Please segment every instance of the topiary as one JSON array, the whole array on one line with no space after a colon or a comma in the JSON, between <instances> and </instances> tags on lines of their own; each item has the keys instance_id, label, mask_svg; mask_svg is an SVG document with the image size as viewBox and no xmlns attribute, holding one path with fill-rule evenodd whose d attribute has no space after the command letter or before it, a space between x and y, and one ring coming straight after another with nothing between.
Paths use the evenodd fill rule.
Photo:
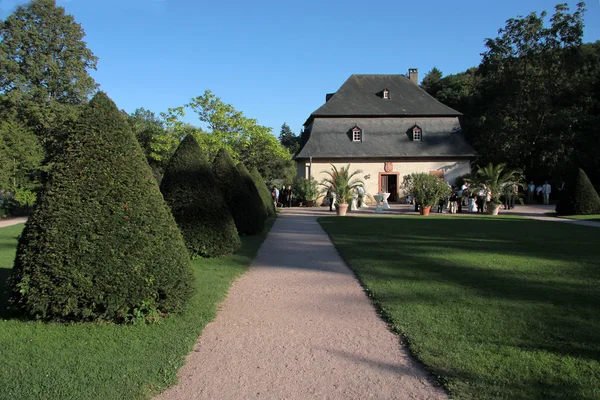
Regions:
<instances>
[{"instance_id":1,"label":"topiary","mask_svg":"<svg viewBox=\"0 0 600 400\"><path fill-rule=\"evenodd\" d=\"M213 174L211 166L202 153L201 149L193 135L187 135L181 143L169 162L160 186L162 192L182 232L188 250L192 256L198 255L204 257L216 257L231 253L238 249L242 245L233 219Z\"/></svg>"},{"instance_id":2,"label":"topiary","mask_svg":"<svg viewBox=\"0 0 600 400\"><path fill-rule=\"evenodd\" d=\"M213 164L213 171L225 200L234 219L237 229L240 234L253 235L261 232L264 226L265 219L265 214L264 207L256 207L256 203L253 200L253 196L246 183L240 174L228 152L224 149L220 149L215 157Z\"/></svg>"},{"instance_id":3,"label":"topiary","mask_svg":"<svg viewBox=\"0 0 600 400\"><path fill-rule=\"evenodd\" d=\"M117 107L104 93L99 92L84 108L81 118L56 158L39 196L38 204L20 236L14 267L8 284L12 304L29 316L49 320L108 320L118 322L153 319L160 315L181 310L193 293L193 274L183 239L173 217L163 199L143 152Z\"/></svg>"},{"instance_id":4,"label":"topiary","mask_svg":"<svg viewBox=\"0 0 600 400\"><path fill-rule=\"evenodd\" d=\"M273 198L260 173L255 166L250 173L250 175L255 185L258 190L259 194L267 212L267 216L270 217L275 216L276 214Z\"/></svg>"},{"instance_id":5,"label":"topiary","mask_svg":"<svg viewBox=\"0 0 600 400\"><path fill-rule=\"evenodd\" d=\"M600 198L584 171L580 168L570 175L567 181L563 193L556 207L557 214L562 215L587 215L600 213Z\"/></svg>"},{"instance_id":6,"label":"topiary","mask_svg":"<svg viewBox=\"0 0 600 400\"><path fill-rule=\"evenodd\" d=\"M268 213L261 198L259 191L250 174L248 170L243 163L239 162L236 166L240 175L247 186L251 196L252 205L256 212L264 222L268 217Z\"/></svg>"}]
</instances>

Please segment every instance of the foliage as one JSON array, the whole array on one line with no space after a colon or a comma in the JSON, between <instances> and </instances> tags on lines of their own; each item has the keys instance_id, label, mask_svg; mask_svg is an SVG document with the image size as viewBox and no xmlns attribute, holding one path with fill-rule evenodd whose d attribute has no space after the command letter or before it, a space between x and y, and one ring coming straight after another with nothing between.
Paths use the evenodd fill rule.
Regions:
<instances>
[{"instance_id":1,"label":"foliage","mask_svg":"<svg viewBox=\"0 0 600 400\"><path fill-rule=\"evenodd\" d=\"M525 186L525 181L522 172L517 169L508 169L504 163L496 165L490 163L485 167L478 167L474 180L473 189L483 189L489 197L491 203L502 204L500 197L511 190L515 185L520 186Z\"/></svg>"},{"instance_id":2,"label":"foliage","mask_svg":"<svg viewBox=\"0 0 600 400\"><path fill-rule=\"evenodd\" d=\"M300 144L300 137L294 134L285 122L281 127L280 133L278 139L280 144L289 150L290 154L295 154L299 150Z\"/></svg>"},{"instance_id":3,"label":"foliage","mask_svg":"<svg viewBox=\"0 0 600 400\"><path fill-rule=\"evenodd\" d=\"M33 324L5 314L6 303L3 297L5 279L9 274L15 254L17 237L23 228L23 224L0 229L0 342L2 346L2 361L0 365L0 399L34 399L63 400L148 399L177 382L177 372L184 364L185 356L193 350L194 344L208 323L215 318L219 304L224 300L233 282L248 269L267 234L273 220L269 220L269 225L261 235L242 238L242 247L234 255L210 259L199 258L191 262L195 277L194 282L195 294L190 300L181 314L163 319L161 323L147 326L129 325L125 326L103 323L69 324Z\"/></svg>"},{"instance_id":4,"label":"foliage","mask_svg":"<svg viewBox=\"0 0 600 400\"><path fill-rule=\"evenodd\" d=\"M57 320L105 320L124 322L139 318L153 319L158 315L181 310L192 293L193 283L187 252L179 230L161 195L139 145L113 102L100 91L86 107L76 130L69 135L63 152L58 155L41 192L38 205L29 219L20 238L15 264L9 284L13 304L30 317Z\"/></svg>"},{"instance_id":5,"label":"foliage","mask_svg":"<svg viewBox=\"0 0 600 400\"><path fill-rule=\"evenodd\" d=\"M250 175L254 182L267 212L268 217L276 216L276 213L273 200L269 189L266 185L264 180L260 173L256 167L255 167L250 171Z\"/></svg>"},{"instance_id":6,"label":"foliage","mask_svg":"<svg viewBox=\"0 0 600 400\"><path fill-rule=\"evenodd\" d=\"M232 253L240 247L240 240L233 219L216 181L210 164L203 154L193 135L188 135L181 143L167 166L160 188L165 200L169 206L182 233L188 250L191 256L217 257Z\"/></svg>"},{"instance_id":7,"label":"foliage","mask_svg":"<svg viewBox=\"0 0 600 400\"><path fill-rule=\"evenodd\" d=\"M245 200L251 204L252 212L259 216L259 219L266 220L268 216L268 212L265 207L258 188L255 183L247 168L240 161L236 167L242 179L246 185L251 196Z\"/></svg>"},{"instance_id":8,"label":"foliage","mask_svg":"<svg viewBox=\"0 0 600 400\"><path fill-rule=\"evenodd\" d=\"M297 200L305 203L308 201L315 201L319 194L319 184L316 180L312 179L300 178L296 178L292 185L295 190L295 195Z\"/></svg>"},{"instance_id":9,"label":"foliage","mask_svg":"<svg viewBox=\"0 0 600 400\"><path fill-rule=\"evenodd\" d=\"M333 170L327 171L329 170L320 171L328 176L318 185L322 187L322 191L326 192L331 187L335 193L336 197L336 204L348 204L352 197L355 189L359 187L364 187L364 182L359 178L354 177L362 173L362 170L356 170L350 174L350 163L345 167L340 167L339 169L333 164L331 164Z\"/></svg>"},{"instance_id":10,"label":"foliage","mask_svg":"<svg viewBox=\"0 0 600 400\"><path fill-rule=\"evenodd\" d=\"M212 168L220 189L224 196L227 205L234 219L239 234L244 235L252 235L257 234L262 230L264 223L264 207L261 212L257 212L252 201L250 201L252 195L248 186L240 174L233 160L225 148L218 151L213 161Z\"/></svg>"},{"instance_id":11,"label":"foliage","mask_svg":"<svg viewBox=\"0 0 600 400\"><path fill-rule=\"evenodd\" d=\"M342 257L353 270L393 329L400 334L410 350L449 391L449 397L455 399L597 399L600 386L600 360L596 356L600 350L600 316L596 310L600 293L600 247L600 229L561 223L499 217L495 219L455 215L451 217L349 218L341 220L331 217L319 219Z\"/></svg>"},{"instance_id":12,"label":"foliage","mask_svg":"<svg viewBox=\"0 0 600 400\"><path fill-rule=\"evenodd\" d=\"M404 176L402 186L405 191L412 194L416 203L423 207L434 207L441 200L451 195L451 189L447 184L436 176L428 173L412 173L412 174Z\"/></svg>"},{"instance_id":13,"label":"foliage","mask_svg":"<svg viewBox=\"0 0 600 400\"><path fill-rule=\"evenodd\" d=\"M77 105L84 103L96 88L96 84L88 72L96 68L97 58L87 47L83 39L85 35L84 31L71 15L65 14L64 8L56 6L55 0L36 0L18 8L0 24L0 93L3 97L3 101L18 110L21 121L34 128L51 154L59 148L67 130L64 125L75 120L77 116Z\"/></svg>"},{"instance_id":14,"label":"foliage","mask_svg":"<svg viewBox=\"0 0 600 400\"><path fill-rule=\"evenodd\" d=\"M442 78L442 73L438 68L434 66L431 71L430 71L423 77L420 87L427 91L433 86L437 84Z\"/></svg>"},{"instance_id":15,"label":"foliage","mask_svg":"<svg viewBox=\"0 0 600 400\"><path fill-rule=\"evenodd\" d=\"M560 199L556 207L556 212L560 215L590 215L600 213L600 198L584 171L580 167L575 173L571 174Z\"/></svg>"}]
</instances>

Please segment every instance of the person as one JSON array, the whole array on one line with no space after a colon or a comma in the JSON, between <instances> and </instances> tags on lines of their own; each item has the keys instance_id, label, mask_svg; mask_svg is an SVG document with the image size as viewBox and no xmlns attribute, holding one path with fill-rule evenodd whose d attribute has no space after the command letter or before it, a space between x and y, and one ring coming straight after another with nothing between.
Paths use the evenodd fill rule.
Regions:
<instances>
[{"instance_id":1,"label":"person","mask_svg":"<svg viewBox=\"0 0 600 400\"><path fill-rule=\"evenodd\" d=\"M294 196L293 195L293 191L291 185L289 186L288 187L286 196L288 207L290 207L291 209Z\"/></svg>"},{"instance_id":2,"label":"person","mask_svg":"<svg viewBox=\"0 0 600 400\"><path fill-rule=\"evenodd\" d=\"M443 197L442 199L440 199L438 203L438 207L437 212L442 214L444 206L446 201Z\"/></svg>"},{"instance_id":3,"label":"person","mask_svg":"<svg viewBox=\"0 0 600 400\"><path fill-rule=\"evenodd\" d=\"M285 208L287 203L287 190L284 184L280 192L279 201L282 205L283 208Z\"/></svg>"},{"instance_id":4,"label":"person","mask_svg":"<svg viewBox=\"0 0 600 400\"><path fill-rule=\"evenodd\" d=\"M361 186L357 187L358 197L359 208L368 208L368 206L366 203L366 193L365 189Z\"/></svg>"},{"instance_id":5,"label":"person","mask_svg":"<svg viewBox=\"0 0 600 400\"><path fill-rule=\"evenodd\" d=\"M544 185L542 187L542 191L544 204L549 204L549 198L551 191L551 185L547 182L549 181L545 181Z\"/></svg>"},{"instance_id":6,"label":"person","mask_svg":"<svg viewBox=\"0 0 600 400\"><path fill-rule=\"evenodd\" d=\"M458 208L457 211L458 213L462 213L462 208L463 198L464 188L463 190L464 185L461 187L456 189L459 189L456 191L457 199L457 204Z\"/></svg>"},{"instance_id":7,"label":"person","mask_svg":"<svg viewBox=\"0 0 600 400\"><path fill-rule=\"evenodd\" d=\"M537 185L536 188L536 202L539 204L543 203L542 202L542 189L543 191L542 185Z\"/></svg>"},{"instance_id":8,"label":"person","mask_svg":"<svg viewBox=\"0 0 600 400\"><path fill-rule=\"evenodd\" d=\"M528 186L528 204L533 204L534 201L535 185L533 181L530 181L529 185Z\"/></svg>"},{"instance_id":9,"label":"person","mask_svg":"<svg viewBox=\"0 0 600 400\"><path fill-rule=\"evenodd\" d=\"M455 214L457 211L457 207L458 197L456 189L453 189L453 191L450 197L449 202L449 211L451 214Z\"/></svg>"},{"instance_id":10,"label":"person","mask_svg":"<svg viewBox=\"0 0 600 400\"><path fill-rule=\"evenodd\" d=\"M470 213L475 212L476 212L475 198L474 194L470 194L468 198L468 210Z\"/></svg>"},{"instance_id":11,"label":"person","mask_svg":"<svg viewBox=\"0 0 600 400\"><path fill-rule=\"evenodd\" d=\"M484 187L479 190L477 197L477 212L483 213L484 211L484 206L486 198L486 194L487 188L485 184L484 183Z\"/></svg>"},{"instance_id":12,"label":"person","mask_svg":"<svg viewBox=\"0 0 600 400\"><path fill-rule=\"evenodd\" d=\"M327 198L329 203L329 207L330 211L333 211L333 191L331 186L327 189L326 198Z\"/></svg>"}]
</instances>

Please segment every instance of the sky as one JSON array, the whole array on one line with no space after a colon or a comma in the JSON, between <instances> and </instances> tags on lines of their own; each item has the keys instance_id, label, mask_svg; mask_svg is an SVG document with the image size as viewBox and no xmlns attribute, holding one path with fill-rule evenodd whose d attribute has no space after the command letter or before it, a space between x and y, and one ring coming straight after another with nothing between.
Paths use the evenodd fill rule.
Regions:
<instances>
[{"instance_id":1,"label":"sky","mask_svg":"<svg viewBox=\"0 0 600 400\"><path fill-rule=\"evenodd\" d=\"M87 46L99 57L97 70L90 73L103 90L123 109L130 113L141 107L156 113L186 104L190 99L210 90L224 101L262 125L272 127L276 136L285 121L297 134L311 113L324 103L326 93L335 92L351 74L406 74L409 68L418 68L420 79L436 65L446 76L480 64L485 38L494 38L509 18L545 10L551 14L558 0L465 0L451 1L433 0L407 1L307 0L303 1L183 0L57 0L57 4L64 7L85 30ZM586 8L584 42L600 41L600 0L589 0ZM26 0L0 0L0 18L4 19ZM204 126L189 109L184 120L197 126ZM577 2L570 2L573 11Z\"/></svg>"}]
</instances>

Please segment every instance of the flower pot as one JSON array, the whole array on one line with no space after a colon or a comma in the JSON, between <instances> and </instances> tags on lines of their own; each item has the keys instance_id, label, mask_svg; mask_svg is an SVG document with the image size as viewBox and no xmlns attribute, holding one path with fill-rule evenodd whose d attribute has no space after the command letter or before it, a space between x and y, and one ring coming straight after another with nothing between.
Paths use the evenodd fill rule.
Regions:
<instances>
[{"instance_id":1,"label":"flower pot","mask_svg":"<svg viewBox=\"0 0 600 400\"><path fill-rule=\"evenodd\" d=\"M336 209L337 215L340 216L345 216L347 212L348 208L348 204L337 204Z\"/></svg>"},{"instance_id":2,"label":"flower pot","mask_svg":"<svg viewBox=\"0 0 600 400\"><path fill-rule=\"evenodd\" d=\"M313 207L314 205L314 200L307 200L306 205L308 207Z\"/></svg>"},{"instance_id":3,"label":"flower pot","mask_svg":"<svg viewBox=\"0 0 600 400\"><path fill-rule=\"evenodd\" d=\"M498 215L500 207L500 204L494 203L489 202L488 204L487 202L487 210L488 214L493 215Z\"/></svg>"},{"instance_id":4,"label":"flower pot","mask_svg":"<svg viewBox=\"0 0 600 400\"><path fill-rule=\"evenodd\" d=\"M424 207L420 207L420 214L426 216L430 214L431 206L422 206Z\"/></svg>"}]
</instances>

